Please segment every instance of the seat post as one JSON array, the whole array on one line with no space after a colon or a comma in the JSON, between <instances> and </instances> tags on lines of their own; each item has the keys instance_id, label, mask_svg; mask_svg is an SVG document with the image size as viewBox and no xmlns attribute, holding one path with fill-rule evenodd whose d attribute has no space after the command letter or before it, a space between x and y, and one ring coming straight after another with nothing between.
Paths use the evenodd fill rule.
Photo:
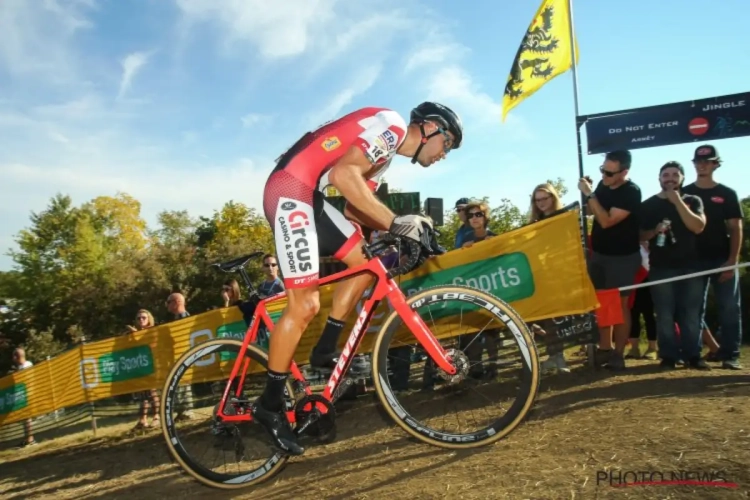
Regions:
<instances>
[{"instance_id":1,"label":"seat post","mask_svg":"<svg viewBox=\"0 0 750 500\"><path fill-rule=\"evenodd\" d=\"M239 268L239 273L242 278L249 293L251 295L253 294L255 290L247 273L244 267Z\"/></svg>"}]
</instances>

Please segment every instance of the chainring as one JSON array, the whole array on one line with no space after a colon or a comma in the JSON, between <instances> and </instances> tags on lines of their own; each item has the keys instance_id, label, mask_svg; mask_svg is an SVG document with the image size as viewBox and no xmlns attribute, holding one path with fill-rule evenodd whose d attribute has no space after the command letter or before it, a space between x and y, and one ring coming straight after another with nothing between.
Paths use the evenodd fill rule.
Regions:
<instances>
[{"instance_id":1,"label":"chainring","mask_svg":"<svg viewBox=\"0 0 750 500\"><path fill-rule=\"evenodd\" d=\"M305 396L298 400L295 406L295 416L297 424L298 434L314 437L321 443L332 443L336 436L336 412L334 407L325 397L315 394ZM325 413L320 410L321 405L326 408Z\"/></svg>"}]
</instances>

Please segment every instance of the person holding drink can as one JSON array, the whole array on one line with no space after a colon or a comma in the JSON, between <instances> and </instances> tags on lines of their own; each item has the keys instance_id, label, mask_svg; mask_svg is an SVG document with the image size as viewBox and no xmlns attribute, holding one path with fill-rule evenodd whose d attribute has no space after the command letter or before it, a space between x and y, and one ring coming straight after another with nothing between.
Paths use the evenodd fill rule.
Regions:
<instances>
[{"instance_id":1,"label":"person holding drink can","mask_svg":"<svg viewBox=\"0 0 750 500\"><path fill-rule=\"evenodd\" d=\"M653 281L675 278L696 272L698 268L697 237L703 230L706 223L702 201L699 197L680 193L685 177L684 168L677 162L668 162L660 168L659 179L661 191L644 202L641 207L641 241L649 241L649 279ZM693 277L650 286L655 311L658 348L662 369L674 369L678 360L684 360L688 367L701 370L710 369L701 356L701 321L700 314L703 297L703 278ZM680 330L679 340L676 334L675 322Z\"/></svg>"}]
</instances>

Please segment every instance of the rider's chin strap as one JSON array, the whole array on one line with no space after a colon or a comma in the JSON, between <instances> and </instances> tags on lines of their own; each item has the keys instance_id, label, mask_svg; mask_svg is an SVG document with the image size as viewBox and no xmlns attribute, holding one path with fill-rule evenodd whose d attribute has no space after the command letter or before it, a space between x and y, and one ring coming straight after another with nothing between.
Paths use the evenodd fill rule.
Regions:
<instances>
[{"instance_id":1,"label":"rider's chin strap","mask_svg":"<svg viewBox=\"0 0 750 500\"><path fill-rule=\"evenodd\" d=\"M413 164L417 162L417 158L422 149L429 139L436 135L442 133L438 130L433 133L429 135L425 135L424 124L423 121L420 125L421 136L422 136L420 144L412 157L411 162Z\"/></svg>"}]
</instances>

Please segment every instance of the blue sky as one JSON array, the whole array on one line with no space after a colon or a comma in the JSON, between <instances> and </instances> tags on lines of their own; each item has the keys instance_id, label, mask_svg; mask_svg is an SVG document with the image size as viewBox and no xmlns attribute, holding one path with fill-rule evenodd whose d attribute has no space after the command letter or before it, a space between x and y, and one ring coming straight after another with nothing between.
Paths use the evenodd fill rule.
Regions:
<instances>
[{"instance_id":1,"label":"blue sky","mask_svg":"<svg viewBox=\"0 0 750 500\"><path fill-rule=\"evenodd\" d=\"M563 177L573 190L578 179L571 72L558 77L513 110L504 125L500 118L500 103L508 72L520 40L540 3L535 0L460 3L441 0L391 0L346 2L342 0L139 0L1 0L0 7L0 248L4 254L32 211L41 211L56 192L71 194L76 205L97 196L126 191L140 200L148 223L163 209L187 209L194 215L209 215L230 198L260 208L263 184L276 157L308 129L360 106L386 106L405 114L425 98L441 101L462 114L466 129L465 146L428 170L398 158L386 176L391 186L444 199L447 206L460 196L489 196L494 203L505 197L526 207L532 187L548 178ZM579 75L580 113L585 114L750 91L750 59L745 58L750 4L745 0L635 0L619 2L580 0L573 7L580 52ZM689 166L694 144L635 150L632 176L647 196L658 190L657 167L671 159ZM725 163L718 176L742 195L750 195L747 169L749 137L716 142ZM601 155L585 156L586 172L596 178ZM0 271L11 268L10 258L1 256Z\"/></svg>"}]
</instances>

